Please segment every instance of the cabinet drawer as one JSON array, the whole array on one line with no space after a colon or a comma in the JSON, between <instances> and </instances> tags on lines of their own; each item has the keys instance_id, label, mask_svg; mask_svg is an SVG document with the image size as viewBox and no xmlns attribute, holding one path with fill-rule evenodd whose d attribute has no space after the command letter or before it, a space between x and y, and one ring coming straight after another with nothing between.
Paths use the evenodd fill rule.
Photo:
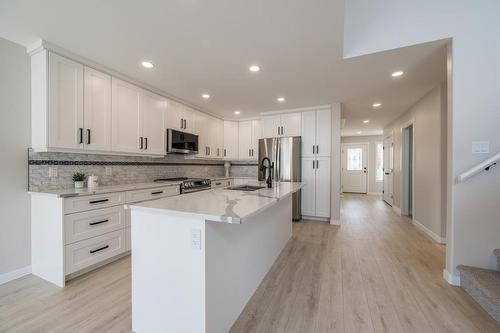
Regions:
<instances>
[{"instance_id":1,"label":"cabinet drawer","mask_svg":"<svg viewBox=\"0 0 500 333\"><path fill-rule=\"evenodd\" d=\"M71 244L65 246L65 274L67 275L75 272L113 257L126 251L126 232L124 228L120 230L116 231Z\"/></svg>"},{"instance_id":2,"label":"cabinet drawer","mask_svg":"<svg viewBox=\"0 0 500 333\"><path fill-rule=\"evenodd\" d=\"M69 244L117 230L122 229L126 227L126 215L123 205L113 207L66 215L64 216L65 230L65 244Z\"/></svg>"},{"instance_id":3,"label":"cabinet drawer","mask_svg":"<svg viewBox=\"0 0 500 333\"><path fill-rule=\"evenodd\" d=\"M155 188L143 190L131 191L127 192L126 200L128 204L129 203L152 200L159 198L167 197L176 195L180 194L180 186L167 186L165 187Z\"/></svg>"},{"instance_id":4,"label":"cabinet drawer","mask_svg":"<svg viewBox=\"0 0 500 333\"><path fill-rule=\"evenodd\" d=\"M64 200L64 213L67 214L107 207L119 205L125 203L125 192L119 192L117 193L112 193L100 195L87 196L81 197L68 198Z\"/></svg>"},{"instance_id":5,"label":"cabinet drawer","mask_svg":"<svg viewBox=\"0 0 500 333\"><path fill-rule=\"evenodd\" d=\"M227 180L220 180L212 181L211 186L213 188L222 188L231 186L231 180L225 179Z\"/></svg>"}]
</instances>

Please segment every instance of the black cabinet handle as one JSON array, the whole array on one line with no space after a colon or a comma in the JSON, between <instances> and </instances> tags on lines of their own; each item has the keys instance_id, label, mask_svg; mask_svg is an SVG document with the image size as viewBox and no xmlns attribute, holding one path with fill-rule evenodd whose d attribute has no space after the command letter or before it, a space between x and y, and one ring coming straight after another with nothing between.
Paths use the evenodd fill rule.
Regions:
<instances>
[{"instance_id":1,"label":"black cabinet handle","mask_svg":"<svg viewBox=\"0 0 500 333\"><path fill-rule=\"evenodd\" d=\"M319 154L319 145L316 145L316 154Z\"/></svg>"},{"instance_id":2,"label":"black cabinet handle","mask_svg":"<svg viewBox=\"0 0 500 333\"><path fill-rule=\"evenodd\" d=\"M91 142L91 130L89 129L86 130L87 134L87 144L90 144Z\"/></svg>"},{"instance_id":3,"label":"black cabinet handle","mask_svg":"<svg viewBox=\"0 0 500 333\"><path fill-rule=\"evenodd\" d=\"M220 148L217 148L217 156L220 156Z\"/></svg>"},{"instance_id":4,"label":"black cabinet handle","mask_svg":"<svg viewBox=\"0 0 500 333\"><path fill-rule=\"evenodd\" d=\"M183 129L183 125L184 125L182 117L180 120L180 124L181 124L180 128Z\"/></svg>"},{"instance_id":5,"label":"black cabinet handle","mask_svg":"<svg viewBox=\"0 0 500 333\"><path fill-rule=\"evenodd\" d=\"M251 156L251 149L249 149L249 156Z\"/></svg>"},{"instance_id":6,"label":"black cabinet handle","mask_svg":"<svg viewBox=\"0 0 500 333\"><path fill-rule=\"evenodd\" d=\"M188 120L184 119L184 129L187 129L187 121Z\"/></svg>"},{"instance_id":7,"label":"black cabinet handle","mask_svg":"<svg viewBox=\"0 0 500 333\"><path fill-rule=\"evenodd\" d=\"M109 219L105 219L105 220L94 222L88 224L91 226L92 226L104 223L109 222Z\"/></svg>"},{"instance_id":8,"label":"black cabinet handle","mask_svg":"<svg viewBox=\"0 0 500 333\"><path fill-rule=\"evenodd\" d=\"M217 182L219 183L215 183L215 185L221 185L223 183Z\"/></svg>"},{"instance_id":9,"label":"black cabinet handle","mask_svg":"<svg viewBox=\"0 0 500 333\"><path fill-rule=\"evenodd\" d=\"M164 191L158 191L154 192L151 192L152 195L155 195L164 193Z\"/></svg>"},{"instance_id":10,"label":"black cabinet handle","mask_svg":"<svg viewBox=\"0 0 500 333\"><path fill-rule=\"evenodd\" d=\"M144 139L145 148L143 149L147 150L148 148L148 139L146 136Z\"/></svg>"},{"instance_id":11,"label":"black cabinet handle","mask_svg":"<svg viewBox=\"0 0 500 333\"><path fill-rule=\"evenodd\" d=\"M110 200L108 199L101 199L99 200L89 201L90 204L94 204L107 202Z\"/></svg>"},{"instance_id":12,"label":"black cabinet handle","mask_svg":"<svg viewBox=\"0 0 500 333\"><path fill-rule=\"evenodd\" d=\"M226 149L224 149L223 152L223 156L226 157Z\"/></svg>"},{"instance_id":13,"label":"black cabinet handle","mask_svg":"<svg viewBox=\"0 0 500 333\"><path fill-rule=\"evenodd\" d=\"M103 250L109 248L109 245L106 245L97 249L92 250L88 251L92 254Z\"/></svg>"},{"instance_id":14,"label":"black cabinet handle","mask_svg":"<svg viewBox=\"0 0 500 333\"><path fill-rule=\"evenodd\" d=\"M79 143L82 144L83 142L83 128L79 128Z\"/></svg>"}]
</instances>

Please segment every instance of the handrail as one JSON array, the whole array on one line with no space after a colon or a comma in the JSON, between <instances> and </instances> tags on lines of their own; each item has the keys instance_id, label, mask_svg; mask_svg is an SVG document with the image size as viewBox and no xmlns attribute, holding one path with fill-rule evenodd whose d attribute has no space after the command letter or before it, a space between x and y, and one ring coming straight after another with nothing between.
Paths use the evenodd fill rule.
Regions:
<instances>
[{"instance_id":1,"label":"handrail","mask_svg":"<svg viewBox=\"0 0 500 333\"><path fill-rule=\"evenodd\" d=\"M486 160L478 164L472 168L465 172L461 174L457 177L457 183L459 183L463 182L479 173L484 171L488 171L493 167L497 165L497 164L500 160L500 153L497 153L497 154Z\"/></svg>"}]
</instances>

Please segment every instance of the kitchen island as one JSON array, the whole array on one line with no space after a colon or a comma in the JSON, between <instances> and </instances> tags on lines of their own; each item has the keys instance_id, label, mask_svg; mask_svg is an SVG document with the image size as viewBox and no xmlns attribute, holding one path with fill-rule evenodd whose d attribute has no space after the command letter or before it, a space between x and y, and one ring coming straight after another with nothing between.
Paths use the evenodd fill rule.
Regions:
<instances>
[{"instance_id":1,"label":"kitchen island","mask_svg":"<svg viewBox=\"0 0 500 333\"><path fill-rule=\"evenodd\" d=\"M244 191L224 189L216 189L156 200L130 206L132 219L132 320L133 330L138 333L155 332L227 332L239 315L292 235L292 194L302 187L302 183L281 182L275 183L273 189L264 188L254 191Z\"/></svg>"}]
</instances>

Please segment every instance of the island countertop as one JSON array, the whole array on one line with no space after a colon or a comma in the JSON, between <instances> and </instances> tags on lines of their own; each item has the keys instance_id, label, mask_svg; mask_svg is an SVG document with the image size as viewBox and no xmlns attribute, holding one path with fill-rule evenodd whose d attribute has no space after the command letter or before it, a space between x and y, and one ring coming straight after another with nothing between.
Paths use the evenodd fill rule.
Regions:
<instances>
[{"instance_id":1,"label":"island countertop","mask_svg":"<svg viewBox=\"0 0 500 333\"><path fill-rule=\"evenodd\" d=\"M265 187L259 190L253 191L246 191L223 189L215 189L185 194L132 205L128 206L132 209L142 210L159 213L196 216L208 221L221 222L236 224L241 224L243 220L271 206L280 200L289 196L301 189L305 184L301 182L275 182L272 188ZM260 183L261 186L265 186L265 183Z\"/></svg>"}]
</instances>

